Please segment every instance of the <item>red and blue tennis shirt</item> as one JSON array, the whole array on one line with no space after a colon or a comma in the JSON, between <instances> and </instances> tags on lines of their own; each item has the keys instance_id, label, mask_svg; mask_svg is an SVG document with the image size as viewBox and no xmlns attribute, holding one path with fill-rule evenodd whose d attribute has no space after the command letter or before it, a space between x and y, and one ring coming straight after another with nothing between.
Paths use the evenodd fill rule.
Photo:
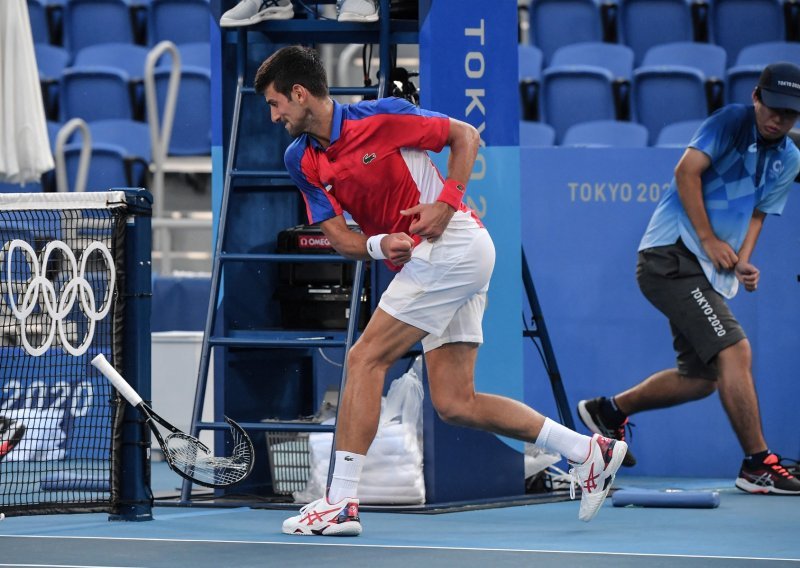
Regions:
<instances>
[{"instance_id":1,"label":"red and blue tennis shirt","mask_svg":"<svg viewBox=\"0 0 800 568\"><path fill-rule=\"evenodd\" d=\"M284 159L288 172L304 198L309 224L315 224L348 212L366 235L401 232L408 233L412 218L400 215L399 211L423 203L434 203L445 182L426 151L441 152L449 136L449 119L446 115L421 109L401 98L385 98L344 105L334 101L331 142L326 150L312 137L305 133L296 138L286 150ZM462 202L460 210L468 211Z\"/></svg>"}]
</instances>

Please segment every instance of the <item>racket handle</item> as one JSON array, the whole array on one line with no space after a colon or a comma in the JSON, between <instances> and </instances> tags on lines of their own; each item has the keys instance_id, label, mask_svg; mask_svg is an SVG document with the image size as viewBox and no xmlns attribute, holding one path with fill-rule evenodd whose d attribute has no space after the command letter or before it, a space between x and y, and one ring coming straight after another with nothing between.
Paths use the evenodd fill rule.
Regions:
<instances>
[{"instance_id":1,"label":"racket handle","mask_svg":"<svg viewBox=\"0 0 800 568\"><path fill-rule=\"evenodd\" d=\"M113 367L102 354L98 354L90 363L99 370L112 384L116 389L129 403L135 407L144 401L138 394Z\"/></svg>"}]
</instances>

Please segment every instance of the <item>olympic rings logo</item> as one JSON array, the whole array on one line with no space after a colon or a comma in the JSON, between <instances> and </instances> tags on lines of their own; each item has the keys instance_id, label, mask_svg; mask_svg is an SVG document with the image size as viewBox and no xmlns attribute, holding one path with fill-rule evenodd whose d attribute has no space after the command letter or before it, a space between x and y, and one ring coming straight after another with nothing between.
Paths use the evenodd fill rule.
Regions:
<instances>
[{"instance_id":1,"label":"olympic rings logo","mask_svg":"<svg viewBox=\"0 0 800 568\"><path fill-rule=\"evenodd\" d=\"M73 356L80 356L87 351L92 341L96 322L105 318L111 308L116 275L113 258L107 246L103 242L93 241L82 253L79 260L67 243L57 240L49 242L39 258L31 245L24 240L15 239L6 244L5 253L8 260L6 268L8 299L12 313L21 324L21 340L26 352L33 356L42 355L52 346L57 329L62 347ZM87 261L96 250L100 252L109 274L108 287L104 304L98 308L91 284L85 277ZM26 321L40 302L50 319L50 326L46 340L39 347L31 345L27 336ZM53 283L45 276L51 255L58 250L68 262L70 280L61 287L59 298ZM88 321L88 328L81 344L76 347L70 343L69 334L65 327L65 321L77 302ZM25 255L31 275L24 290L24 294L20 291L21 303L18 305L12 275L12 259L17 248Z\"/></svg>"}]
</instances>

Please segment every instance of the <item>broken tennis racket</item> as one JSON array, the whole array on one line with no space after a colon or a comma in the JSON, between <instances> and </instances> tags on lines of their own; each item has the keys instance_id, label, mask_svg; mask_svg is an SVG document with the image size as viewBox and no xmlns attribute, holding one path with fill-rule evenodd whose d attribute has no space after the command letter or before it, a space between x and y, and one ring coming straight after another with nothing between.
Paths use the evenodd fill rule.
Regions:
<instances>
[{"instance_id":1,"label":"broken tennis racket","mask_svg":"<svg viewBox=\"0 0 800 568\"><path fill-rule=\"evenodd\" d=\"M233 485L245 479L252 470L254 461L254 447L247 433L235 422L226 416L225 421L229 424L233 448L232 455L228 457L214 457L209 448L196 438L183 432L158 415L111 365L101 353L90 361L112 384L121 395L144 415L147 423L164 453L167 462L170 468L181 476L195 483L208 487L219 488ZM161 428L169 432L162 436Z\"/></svg>"}]
</instances>

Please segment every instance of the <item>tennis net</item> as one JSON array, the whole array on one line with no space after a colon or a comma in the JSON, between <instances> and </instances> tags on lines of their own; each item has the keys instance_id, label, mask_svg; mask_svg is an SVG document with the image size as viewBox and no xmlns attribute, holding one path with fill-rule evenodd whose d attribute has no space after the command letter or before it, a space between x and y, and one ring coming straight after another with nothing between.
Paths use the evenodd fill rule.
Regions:
<instances>
[{"instance_id":1,"label":"tennis net","mask_svg":"<svg viewBox=\"0 0 800 568\"><path fill-rule=\"evenodd\" d=\"M121 361L125 330L125 291L126 230L130 215L127 193L123 191L79 194L0 194L0 453L0 511L12 515L76 512L115 512L119 503L123 404L110 384L89 363L100 352L117 364Z\"/></svg>"}]
</instances>

